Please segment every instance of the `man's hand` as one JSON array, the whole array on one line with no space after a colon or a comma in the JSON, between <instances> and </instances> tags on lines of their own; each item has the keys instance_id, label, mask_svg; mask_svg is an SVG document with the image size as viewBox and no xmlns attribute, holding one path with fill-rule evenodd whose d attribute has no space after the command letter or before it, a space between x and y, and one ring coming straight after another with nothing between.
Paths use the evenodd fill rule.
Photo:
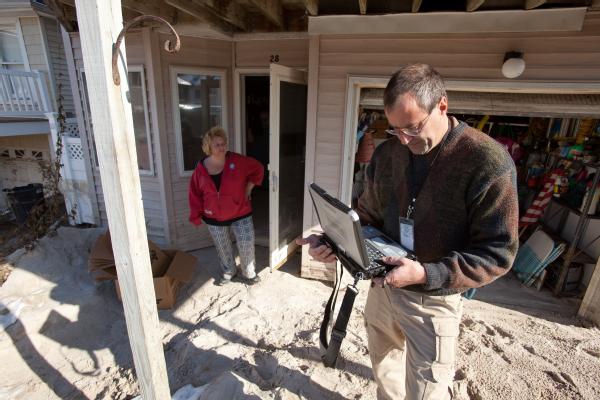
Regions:
<instances>
[{"instance_id":1,"label":"man's hand","mask_svg":"<svg viewBox=\"0 0 600 400\"><path fill-rule=\"evenodd\" d=\"M296 242L299 245L304 245L308 244L310 245L308 253L312 257L317 261L326 263L330 263L336 261L336 257L333 253L332 249L322 242L321 235L313 234L306 238L297 239Z\"/></svg>"},{"instance_id":2,"label":"man's hand","mask_svg":"<svg viewBox=\"0 0 600 400\"><path fill-rule=\"evenodd\" d=\"M372 280L373 284L383 288L386 284L396 288L400 288L411 285L418 284L422 284L426 283L426 273L424 267L418 262L407 258L393 257L384 257L382 260L387 264L396 265L396 267L390 271L383 277L373 278Z\"/></svg>"}]
</instances>

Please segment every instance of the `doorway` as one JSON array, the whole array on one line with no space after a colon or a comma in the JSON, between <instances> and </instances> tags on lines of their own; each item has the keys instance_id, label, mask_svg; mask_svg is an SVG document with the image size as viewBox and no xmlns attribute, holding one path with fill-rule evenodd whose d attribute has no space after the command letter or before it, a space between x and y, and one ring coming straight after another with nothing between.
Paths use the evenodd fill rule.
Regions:
<instances>
[{"instance_id":1,"label":"doorway","mask_svg":"<svg viewBox=\"0 0 600 400\"><path fill-rule=\"evenodd\" d=\"M269 153L269 75L242 75L241 82L243 96L242 103L242 121L243 153L258 160L264 167L265 173L262 185L257 187L253 190L252 199L253 218L257 245L267 247L269 246L269 181L268 177Z\"/></svg>"},{"instance_id":2,"label":"doorway","mask_svg":"<svg viewBox=\"0 0 600 400\"><path fill-rule=\"evenodd\" d=\"M253 191L252 202L256 241L256 245L269 247L270 258L269 263L271 270L276 269L284 263L288 257L296 248L295 239L302 234L302 213L297 211L303 209L306 127L307 87L307 72L279 65L271 64L268 71L238 71L234 91L239 99L236 115L236 151L256 159L264 165L265 177L262 185Z\"/></svg>"},{"instance_id":3,"label":"doorway","mask_svg":"<svg viewBox=\"0 0 600 400\"><path fill-rule=\"evenodd\" d=\"M270 131L270 155L269 172L271 185L269 193L270 199L269 237L270 245L270 266L271 270L279 268L297 247L295 240L302 235L302 213L298 210L303 210L304 190L304 179L306 148L306 127L308 88L307 72L277 64L270 64Z\"/></svg>"}]
</instances>

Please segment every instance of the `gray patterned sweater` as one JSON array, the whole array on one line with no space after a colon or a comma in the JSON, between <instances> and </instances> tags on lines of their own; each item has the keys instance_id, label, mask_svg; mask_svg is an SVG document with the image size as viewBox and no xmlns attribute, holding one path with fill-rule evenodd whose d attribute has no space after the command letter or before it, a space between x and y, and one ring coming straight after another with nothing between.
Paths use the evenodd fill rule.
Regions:
<instances>
[{"instance_id":1,"label":"gray patterned sweater","mask_svg":"<svg viewBox=\"0 0 600 400\"><path fill-rule=\"evenodd\" d=\"M518 246L518 206L515 166L508 153L493 139L461 122L451 130L443 143L424 156L413 156L413 169L423 165L426 171L416 171L421 178L422 187L418 195L413 213L415 254L426 270L427 284L409 286L404 289L435 295L445 295L459 293L469 288L484 286L504 274L511 268ZM392 138L377 148L367 169L367 180L364 193L360 198L357 210L363 223L375 226L399 242L399 217L405 217L410 200L409 179L410 151L396 139ZM439 155L433 160L440 148Z\"/></svg>"}]
</instances>

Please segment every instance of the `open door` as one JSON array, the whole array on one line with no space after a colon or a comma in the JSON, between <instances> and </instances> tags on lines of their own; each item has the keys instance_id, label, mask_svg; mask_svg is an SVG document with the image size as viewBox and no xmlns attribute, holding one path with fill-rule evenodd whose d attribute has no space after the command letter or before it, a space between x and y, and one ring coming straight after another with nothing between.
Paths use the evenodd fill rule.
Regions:
<instances>
[{"instance_id":1,"label":"open door","mask_svg":"<svg viewBox=\"0 0 600 400\"><path fill-rule=\"evenodd\" d=\"M295 239L302 235L302 227L304 192L305 152L306 130L307 90L307 73L275 64L270 65L270 108L269 112L270 122L269 170L270 188L269 234L270 254L270 265L271 271L280 267L286 260L289 254L296 249Z\"/></svg>"}]
</instances>

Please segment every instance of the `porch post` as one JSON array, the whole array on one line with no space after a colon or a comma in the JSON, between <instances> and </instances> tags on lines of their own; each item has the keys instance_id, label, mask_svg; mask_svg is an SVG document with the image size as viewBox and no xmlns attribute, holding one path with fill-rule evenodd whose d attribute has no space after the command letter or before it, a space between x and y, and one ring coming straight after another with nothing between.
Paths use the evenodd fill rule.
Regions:
<instances>
[{"instance_id":1,"label":"porch post","mask_svg":"<svg viewBox=\"0 0 600 400\"><path fill-rule=\"evenodd\" d=\"M126 95L128 88L126 72L123 68L126 64L125 45L121 45L118 63L121 80L120 87L113 83L111 58L113 45L123 25L120 0L76 0L76 7L92 117L101 178L118 277L122 293L125 317L142 399L170 399L165 361L159 333L159 326L142 203L131 108Z\"/></svg>"}]
</instances>

